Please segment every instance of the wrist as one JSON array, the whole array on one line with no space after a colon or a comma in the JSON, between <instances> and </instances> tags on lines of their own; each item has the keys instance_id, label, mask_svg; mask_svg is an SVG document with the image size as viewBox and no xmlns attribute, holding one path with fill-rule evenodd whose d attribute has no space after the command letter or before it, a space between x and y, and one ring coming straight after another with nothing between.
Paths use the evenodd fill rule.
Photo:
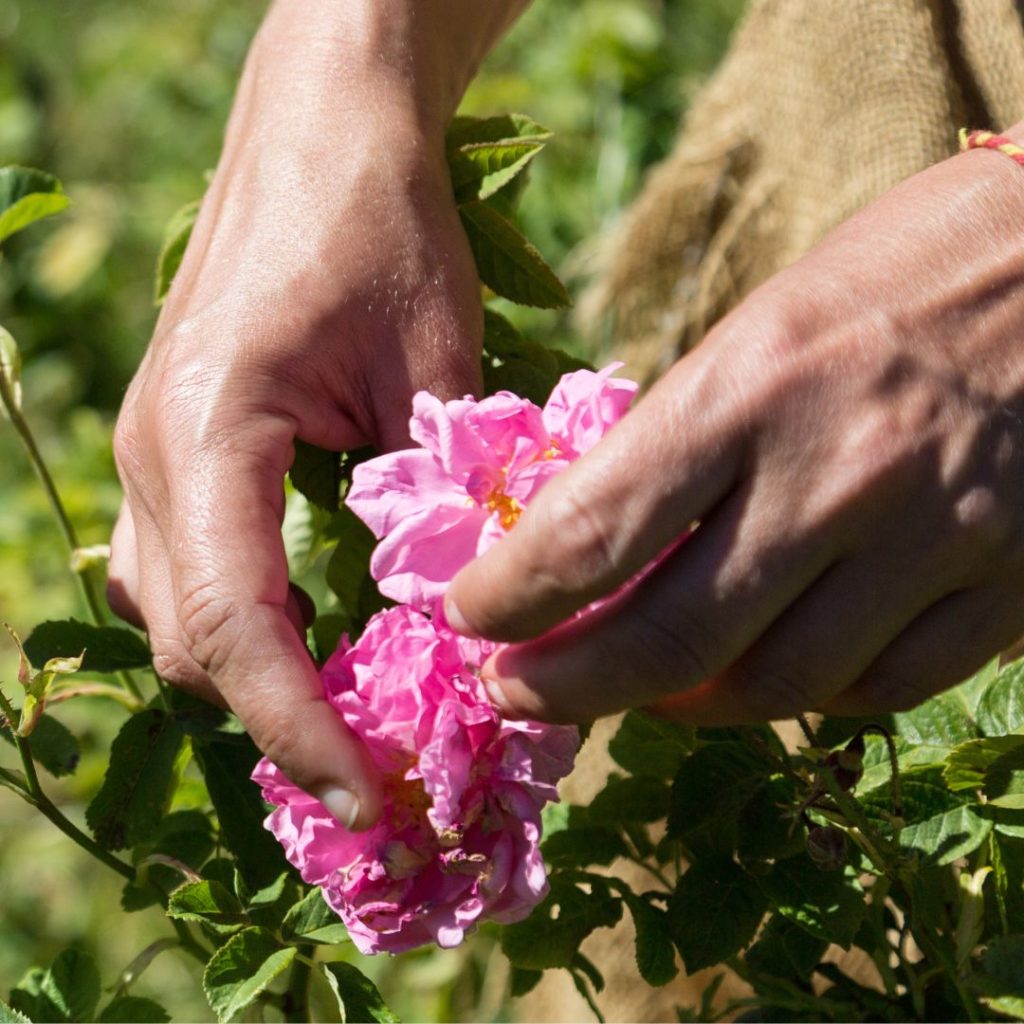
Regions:
<instances>
[{"instance_id":1,"label":"wrist","mask_svg":"<svg viewBox=\"0 0 1024 1024\"><path fill-rule=\"evenodd\" d=\"M290 73L316 84L339 104L384 105L389 121L393 111L411 116L426 136L442 135L482 59L528 0L315 0L275 0L260 30L253 50L263 58L263 65L284 65Z\"/></svg>"}]
</instances>

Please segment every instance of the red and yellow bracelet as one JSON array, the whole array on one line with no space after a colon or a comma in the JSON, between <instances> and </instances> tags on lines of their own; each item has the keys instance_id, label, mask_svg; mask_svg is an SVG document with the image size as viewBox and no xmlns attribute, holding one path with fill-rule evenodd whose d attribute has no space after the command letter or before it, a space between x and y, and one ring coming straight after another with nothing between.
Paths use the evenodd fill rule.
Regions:
<instances>
[{"instance_id":1,"label":"red and yellow bracelet","mask_svg":"<svg viewBox=\"0 0 1024 1024\"><path fill-rule=\"evenodd\" d=\"M1005 137L989 131L979 130L968 132L966 128L962 128L959 133L960 147L961 151L979 148L991 149L1005 154L1024 167L1024 148Z\"/></svg>"}]
</instances>

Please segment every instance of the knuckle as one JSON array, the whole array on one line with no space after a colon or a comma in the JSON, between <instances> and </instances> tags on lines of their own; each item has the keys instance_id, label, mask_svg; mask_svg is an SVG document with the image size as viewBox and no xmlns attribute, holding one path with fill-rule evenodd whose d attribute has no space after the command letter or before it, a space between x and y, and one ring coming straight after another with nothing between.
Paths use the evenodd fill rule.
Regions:
<instances>
[{"instance_id":1,"label":"knuckle","mask_svg":"<svg viewBox=\"0 0 1024 1024\"><path fill-rule=\"evenodd\" d=\"M224 594L220 584L214 581L203 581L190 588L180 603L178 613L181 632L190 657L210 675L216 677L223 667L232 657L238 641L238 632L234 627L237 614L235 603Z\"/></svg>"},{"instance_id":2,"label":"knuckle","mask_svg":"<svg viewBox=\"0 0 1024 1024\"><path fill-rule=\"evenodd\" d=\"M760 665L738 671L734 675L746 717L751 717L760 720L773 720L790 717L808 710L815 704L810 685L798 670L790 666L778 665Z\"/></svg>"},{"instance_id":3,"label":"knuckle","mask_svg":"<svg viewBox=\"0 0 1024 1024\"><path fill-rule=\"evenodd\" d=\"M606 523L596 506L579 488L562 487L545 502L537 531L537 537L559 537L560 560L556 568L547 561L551 548L546 542L538 549L543 560L536 568L539 574L549 577L558 590L588 595L614 574L616 559L614 550Z\"/></svg>"},{"instance_id":4,"label":"knuckle","mask_svg":"<svg viewBox=\"0 0 1024 1024\"><path fill-rule=\"evenodd\" d=\"M154 669L160 678L173 685L187 689L200 686L208 680L206 674L192 656L186 646L177 637L171 638L150 634L150 642Z\"/></svg>"},{"instance_id":5,"label":"knuckle","mask_svg":"<svg viewBox=\"0 0 1024 1024\"><path fill-rule=\"evenodd\" d=\"M1007 502L1003 500L993 487L982 485L970 486L955 502L952 511L952 523L954 530L976 550L994 552L1005 552L1018 544L1016 515Z\"/></svg>"}]
</instances>

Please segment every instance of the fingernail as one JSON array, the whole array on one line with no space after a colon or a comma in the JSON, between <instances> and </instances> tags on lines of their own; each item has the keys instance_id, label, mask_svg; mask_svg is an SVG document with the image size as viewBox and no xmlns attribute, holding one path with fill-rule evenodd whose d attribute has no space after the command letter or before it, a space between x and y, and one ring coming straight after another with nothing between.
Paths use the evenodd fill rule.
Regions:
<instances>
[{"instance_id":1,"label":"fingernail","mask_svg":"<svg viewBox=\"0 0 1024 1024\"><path fill-rule=\"evenodd\" d=\"M352 792L340 787L333 787L323 790L319 795L320 801L332 816L347 828L352 830L358 818L360 810L360 801Z\"/></svg>"},{"instance_id":2,"label":"fingernail","mask_svg":"<svg viewBox=\"0 0 1024 1024\"><path fill-rule=\"evenodd\" d=\"M468 623L451 597L446 597L444 604L445 619L453 630L463 636L472 639L479 639L480 635Z\"/></svg>"},{"instance_id":3,"label":"fingernail","mask_svg":"<svg viewBox=\"0 0 1024 1024\"><path fill-rule=\"evenodd\" d=\"M492 667L485 665L480 674L481 681L490 700L502 715L509 718L516 718L520 717L513 709L501 686L499 679L495 675Z\"/></svg>"}]
</instances>

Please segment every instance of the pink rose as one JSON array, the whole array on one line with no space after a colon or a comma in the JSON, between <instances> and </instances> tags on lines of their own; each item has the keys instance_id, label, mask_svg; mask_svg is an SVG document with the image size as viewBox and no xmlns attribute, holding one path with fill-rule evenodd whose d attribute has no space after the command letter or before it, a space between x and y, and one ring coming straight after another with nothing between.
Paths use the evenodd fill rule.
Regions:
<instances>
[{"instance_id":1,"label":"pink rose","mask_svg":"<svg viewBox=\"0 0 1024 1024\"><path fill-rule=\"evenodd\" d=\"M322 677L327 698L371 752L385 780L385 807L379 822L368 833L349 833L319 802L294 786L265 758L252 775L275 808L266 822L305 881L321 886L327 900L344 921L356 946L364 953L399 952L429 942L452 947L483 917L506 923L523 919L548 890L540 849L540 810L546 801L557 799L555 785L571 768L580 741L576 728L502 719L487 698L475 670L495 646L458 637L443 623L404 606L376 614L355 646L344 643L324 666Z\"/></svg>"},{"instance_id":2,"label":"pink rose","mask_svg":"<svg viewBox=\"0 0 1024 1024\"><path fill-rule=\"evenodd\" d=\"M610 377L620 364L614 364L599 372L584 370L564 375L543 408L504 391L477 402L470 398L444 403L423 391L416 395L409 433L422 447L383 455L356 466L346 502L380 540L372 558L371 572L385 596L429 611L458 570L497 541L515 522L543 484L596 444L627 411L638 387L634 382Z\"/></svg>"}]
</instances>

